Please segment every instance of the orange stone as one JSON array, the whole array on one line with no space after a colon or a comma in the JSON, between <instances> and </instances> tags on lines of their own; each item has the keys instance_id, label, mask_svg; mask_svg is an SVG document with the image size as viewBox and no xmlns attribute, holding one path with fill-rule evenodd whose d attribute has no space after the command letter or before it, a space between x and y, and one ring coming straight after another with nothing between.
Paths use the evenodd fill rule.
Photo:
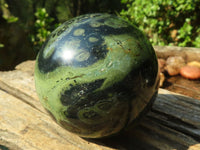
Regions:
<instances>
[{"instance_id":1,"label":"orange stone","mask_svg":"<svg viewBox=\"0 0 200 150\"><path fill-rule=\"evenodd\" d=\"M200 68L196 66L185 66L181 68L180 71L181 76L182 76L188 79L194 79L192 80L199 79L200 79Z\"/></svg>"}]
</instances>

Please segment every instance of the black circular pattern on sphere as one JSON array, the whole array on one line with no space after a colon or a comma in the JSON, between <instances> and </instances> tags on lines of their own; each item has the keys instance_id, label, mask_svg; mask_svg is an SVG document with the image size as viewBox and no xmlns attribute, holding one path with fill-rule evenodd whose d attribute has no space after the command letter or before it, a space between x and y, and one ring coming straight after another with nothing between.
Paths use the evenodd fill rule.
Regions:
<instances>
[{"instance_id":1,"label":"black circular pattern on sphere","mask_svg":"<svg viewBox=\"0 0 200 150\"><path fill-rule=\"evenodd\" d=\"M61 65L67 65L77 67L86 67L105 57L108 51L103 37L111 35L126 34L134 34L134 31L132 31L132 26L130 26L127 22L123 22L123 26L118 28L113 28L111 25L115 23L114 22L110 22L111 26L107 25L104 23L105 19L111 19L109 18L120 19L116 17L108 15L103 18L98 19L99 24L91 23L92 18L97 17L100 15L95 15L91 17L87 15L80 17L76 20L72 21L71 20L64 23L63 27L59 28L56 35L54 32L50 38L55 38L55 35L60 36L66 32L68 33L64 35L63 35L61 39L59 41L55 42L55 46L52 54L46 59L45 60L42 52L41 52L38 59L39 59L39 66L40 70L44 72L48 72L53 70ZM64 59L65 60L59 59L57 55L61 55L63 54L61 46L66 46L64 45L66 41L67 41L73 45L79 44L76 48L80 50L74 57L75 59L71 60L71 61ZM45 49L46 44L45 43L41 51L44 51ZM47 40L46 43L50 42L52 42ZM84 58L80 59L82 55ZM44 64L49 64L47 65L42 65ZM75 42L74 38L76 38ZM81 22L80 24L77 23ZM131 31L132 33L129 32Z\"/></svg>"},{"instance_id":2,"label":"black circular pattern on sphere","mask_svg":"<svg viewBox=\"0 0 200 150\"><path fill-rule=\"evenodd\" d=\"M157 94L158 86L158 65L156 56L153 48L147 39L140 30L130 24L122 19L116 16L108 14L88 14L77 17L66 22L53 31L49 38L45 43L38 54L35 69L35 83L37 93L42 104L59 124L66 129L80 136L90 138L98 138L116 134L128 125L137 120L150 108Z\"/></svg>"}]
</instances>

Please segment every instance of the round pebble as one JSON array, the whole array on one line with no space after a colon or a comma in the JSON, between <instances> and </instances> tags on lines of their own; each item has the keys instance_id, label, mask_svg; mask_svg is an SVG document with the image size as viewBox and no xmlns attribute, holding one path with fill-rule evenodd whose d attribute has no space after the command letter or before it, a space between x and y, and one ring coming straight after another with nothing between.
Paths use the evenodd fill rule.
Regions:
<instances>
[{"instance_id":1,"label":"round pebble","mask_svg":"<svg viewBox=\"0 0 200 150\"><path fill-rule=\"evenodd\" d=\"M166 61L166 66L165 68L170 76L174 76L179 74L180 70L181 67L185 66L185 60L180 56L175 56L173 57L169 57Z\"/></svg>"},{"instance_id":2,"label":"round pebble","mask_svg":"<svg viewBox=\"0 0 200 150\"><path fill-rule=\"evenodd\" d=\"M179 74L180 70L179 68L174 67L170 65L166 66L167 73L171 76L175 76Z\"/></svg>"},{"instance_id":3,"label":"round pebble","mask_svg":"<svg viewBox=\"0 0 200 150\"><path fill-rule=\"evenodd\" d=\"M200 68L196 66L185 66L181 68L180 71L181 76L183 76L185 78L195 80L196 79L200 79Z\"/></svg>"},{"instance_id":4,"label":"round pebble","mask_svg":"<svg viewBox=\"0 0 200 150\"><path fill-rule=\"evenodd\" d=\"M187 65L190 66L195 66L200 68L200 62L198 61L191 61L190 63L189 61Z\"/></svg>"}]
</instances>

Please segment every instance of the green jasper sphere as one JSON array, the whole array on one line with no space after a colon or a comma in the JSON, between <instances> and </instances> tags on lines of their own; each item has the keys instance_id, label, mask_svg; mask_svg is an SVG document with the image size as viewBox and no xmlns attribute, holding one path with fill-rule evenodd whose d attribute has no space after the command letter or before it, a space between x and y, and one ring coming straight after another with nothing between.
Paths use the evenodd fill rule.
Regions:
<instances>
[{"instance_id":1,"label":"green jasper sphere","mask_svg":"<svg viewBox=\"0 0 200 150\"><path fill-rule=\"evenodd\" d=\"M38 54L35 69L35 83L37 93L42 104L56 121L60 125L69 131L74 133L82 137L91 138L98 138L108 136L119 132L125 127L139 118L149 109L157 94L158 88L158 65L156 55L154 50L150 43L144 35L139 29L122 19L116 16L108 14L88 14L77 17L66 22L59 26L56 30L52 32L48 40L46 41Z\"/></svg>"}]
</instances>

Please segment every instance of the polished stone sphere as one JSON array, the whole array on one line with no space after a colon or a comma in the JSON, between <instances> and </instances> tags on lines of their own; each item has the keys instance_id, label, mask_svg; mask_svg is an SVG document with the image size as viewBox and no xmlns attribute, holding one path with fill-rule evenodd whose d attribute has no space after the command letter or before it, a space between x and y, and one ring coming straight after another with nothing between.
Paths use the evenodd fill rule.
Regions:
<instances>
[{"instance_id":1,"label":"polished stone sphere","mask_svg":"<svg viewBox=\"0 0 200 150\"><path fill-rule=\"evenodd\" d=\"M74 133L82 137L91 138L99 138L109 136L117 133L140 118L151 106L157 94L158 88L158 65L156 55L154 50L150 43L141 31L137 28L119 17L108 14L88 14L77 17L66 22L59 26L56 30L52 32L50 36L41 49L37 57L35 69L35 83L37 93L42 104L55 120L60 125L69 131Z\"/></svg>"}]
</instances>

